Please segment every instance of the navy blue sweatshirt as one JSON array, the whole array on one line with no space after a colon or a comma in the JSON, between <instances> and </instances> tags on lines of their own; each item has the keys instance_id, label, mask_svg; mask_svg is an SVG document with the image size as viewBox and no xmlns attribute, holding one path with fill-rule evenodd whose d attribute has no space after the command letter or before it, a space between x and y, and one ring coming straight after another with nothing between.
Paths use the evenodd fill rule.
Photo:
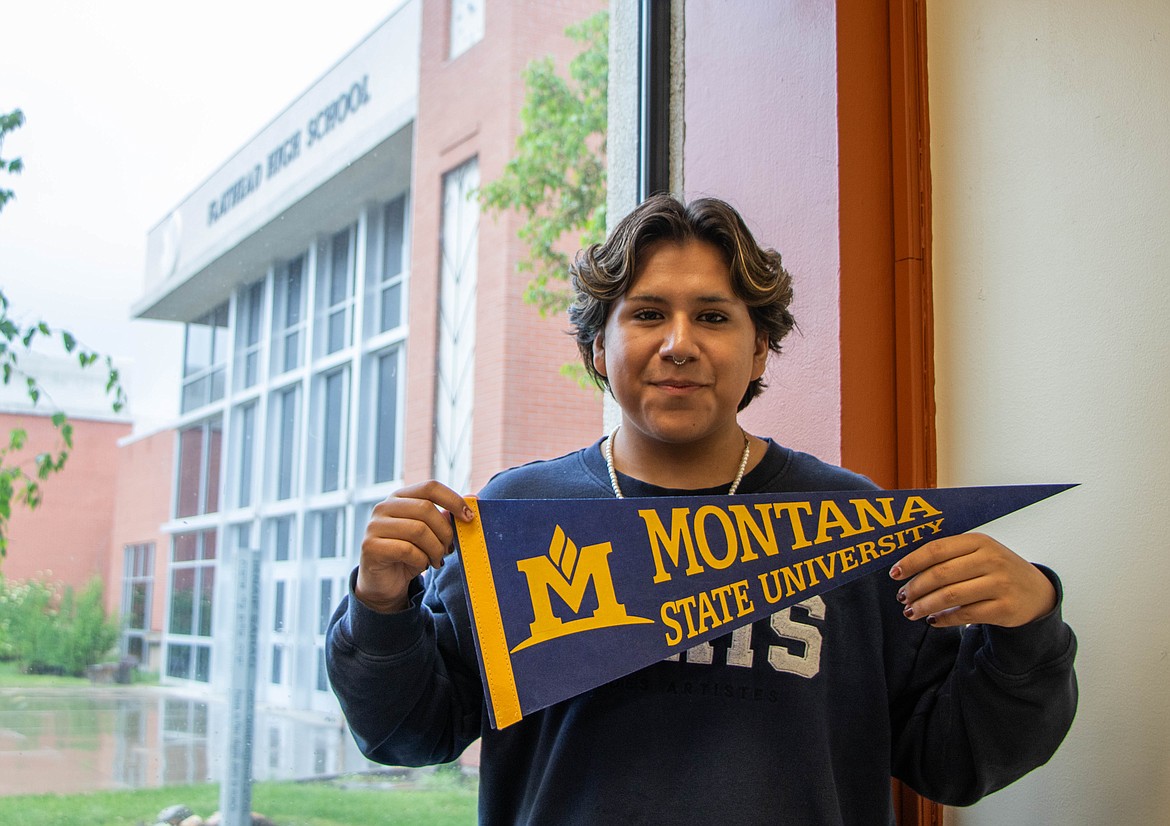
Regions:
<instances>
[{"instance_id":1,"label":"navy blue sweatshirt","mask_svg":"<svg viewBox=\"0 0 1170 826\"><path fill-rule=\"evenodd\" d=\"M688 652L538 712L501 731L489 727L457 556L451 556L437 575L411 585L411 608L390 616L366 609L351 593L340 604L328 630L327 655L330 678L357 743L369 758L389 765L428 765L454 760L474 740L482 736L479 815L481 824L733 823L744 824L893 824L889 778L894 775L932 800L955 805L968 805L1047 761L1065 736L1076 709L1075 638L1058 609L1022 628L935 628L905 619L895 594L899 585L880 572L800 603ZM575 453L502 472L485 486L480 498L607 498L613 495L599 443ZM863 477L770 442L766 457L742 481L743 493L873 489ZM619 481L626 496L717 495L725 489L679 491L659 488L622 475Z\"/></svg>"}]
</instances>

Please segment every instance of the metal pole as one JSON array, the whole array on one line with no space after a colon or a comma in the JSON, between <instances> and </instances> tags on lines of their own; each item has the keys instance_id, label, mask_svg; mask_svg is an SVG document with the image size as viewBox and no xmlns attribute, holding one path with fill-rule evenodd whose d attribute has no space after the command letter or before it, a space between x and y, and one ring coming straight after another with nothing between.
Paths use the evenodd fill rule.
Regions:
<instances>
[{"instance_id":1,"label":"metal pole","mask_svg":"<svg viewBox=\"0 0 1170 826\"><path fill-rule=\"evenodd\" d=\"M238 553L236 568L236 595L233 631L232 666L229 694L229 719L226 768L220 791L220 808L224 826L251 826L251 795L256 665L258 642L258 620L261 552L254 549L241 549Z\"/></svg>"}]
</instances>

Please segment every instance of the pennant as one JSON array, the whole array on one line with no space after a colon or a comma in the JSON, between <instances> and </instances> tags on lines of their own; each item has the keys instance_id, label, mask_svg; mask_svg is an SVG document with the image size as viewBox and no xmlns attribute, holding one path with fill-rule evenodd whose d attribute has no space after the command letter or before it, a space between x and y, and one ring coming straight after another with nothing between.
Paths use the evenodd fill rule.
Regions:
<instances>
[{"instance_id":1,"label":"pennant","mask_svg":"<svg viewBox=\"0 0 1170 826\"><path fill-rule=\"evenodd\" d=\"M886 570L912 550L931 540L964 532L1063 491L1074 485L1030 485L893 491L843 491L696 497L553 500L466 500L476 517L471 523L456 522L463 574L491 722L494 728L507 727L532 712L577 695L868 574Z\"/></svg>"}]
</instances>

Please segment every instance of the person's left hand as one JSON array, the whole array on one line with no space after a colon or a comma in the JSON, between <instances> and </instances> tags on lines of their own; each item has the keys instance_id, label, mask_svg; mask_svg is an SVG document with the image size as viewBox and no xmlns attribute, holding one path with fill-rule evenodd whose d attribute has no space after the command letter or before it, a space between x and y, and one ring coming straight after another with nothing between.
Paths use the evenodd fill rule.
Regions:
<instances>
[{"instance_id":1,"label":"person's left hand","mask_svg":"<svg viewBox=\"0 0 1170 826\"><path fill-rule=\"evenodd\" d=\"M1009 627L1024 625L1048 613L1055 607L1056 593L1052 583L1040 570L991 537L975 532L934 540L911 552L891 568L890 575L894 580L907 580L898 593L898 599L905 606L904 613L911 620L925 619L933 626L951 626L980 623Z\"/></svg>"}]
</instances>

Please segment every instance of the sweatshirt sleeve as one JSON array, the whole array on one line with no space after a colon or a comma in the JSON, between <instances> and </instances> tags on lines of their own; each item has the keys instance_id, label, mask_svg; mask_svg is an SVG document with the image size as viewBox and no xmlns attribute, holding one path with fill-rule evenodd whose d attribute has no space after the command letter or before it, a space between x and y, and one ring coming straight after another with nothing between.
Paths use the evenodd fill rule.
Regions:
<instances>
[{"instance_id":1,"label":"sweatshirt sleeve","mask_svg":"<svg viewBox=\"0 0 1170 826\"><path fill-rule=\"evenodd\" d=\"M1061 617L1062 587L1054 572L1041 567L1057 589L1057 606L1048 614L1020 628L972 625L962 629L934 629L922 623L909 623L899 615L887 617L888 658L913 660L902 685L890 685L894 775L926 797L948 805L968 806L1048 761L1065 736L1076 712L1078 694L1074 666L1076 637Z\"/></svg>"},{"instance_id":2,"label":"sweatshirt sleeve","mask_svg":"<svg viewBox=\"0 0 1170 826\"><path fill-rule=\"evenodd\" d=\"M411 584L409 608L396 614L382 614L365 607L353 594L356 570L350 576L349 592L334 613L327 633L326 652L329 679L357 744L365 756L383 764L409 766L429 765L452 761L480 734L483 694L472 641L459 632L466 610L456 571L457 557L451 556L440 573L425 588L420 579Z\"/></svg>"}]
</instances>

